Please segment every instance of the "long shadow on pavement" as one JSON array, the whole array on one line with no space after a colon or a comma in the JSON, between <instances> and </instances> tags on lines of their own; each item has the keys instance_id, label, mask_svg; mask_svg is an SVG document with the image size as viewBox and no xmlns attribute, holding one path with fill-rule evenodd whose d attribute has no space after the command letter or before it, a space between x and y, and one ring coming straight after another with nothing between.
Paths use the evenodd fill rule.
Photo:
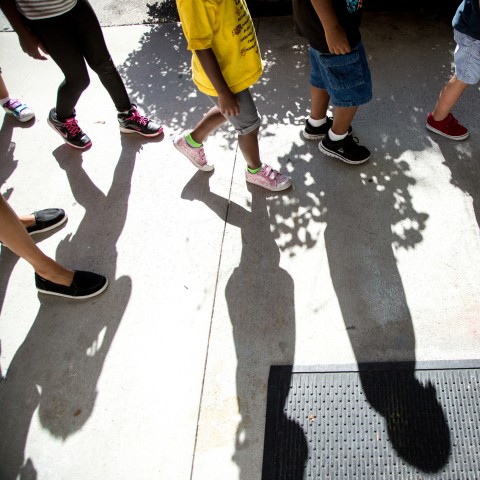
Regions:
<instances>
[{"instance_id":1,"label":"long shadow on pavement","mask_svg":"<svg viewBox=\"0 0 480 480\"><path fill-rule=\"evenodd\" d=\"M54 151L54 156L65 171L76 201L85 208L85 215L75 234L62 240L57 249L56 259L67 266L73 264L87 270L99 270L109 278L110 286L106 293L95 299L86 302L40 297L40 307L31 329L12 361L0 390L0 476L4 480L13 480L17 478L37 478L33 460L24 458L25 446L33 415L37 411L41 425L55 437L65 439L80 430L92 413L97 394L96 386L105 360L122 318L131 294L131 279L126 276L115 278L116 266L116 244L123 229L127 213L131 179L140 143L122 137L122 150L109 191L105 194L93 184L81 166L81 154L63 146ZM114 259L106 264L102 259Z\"/></svg>"}]
</instances>

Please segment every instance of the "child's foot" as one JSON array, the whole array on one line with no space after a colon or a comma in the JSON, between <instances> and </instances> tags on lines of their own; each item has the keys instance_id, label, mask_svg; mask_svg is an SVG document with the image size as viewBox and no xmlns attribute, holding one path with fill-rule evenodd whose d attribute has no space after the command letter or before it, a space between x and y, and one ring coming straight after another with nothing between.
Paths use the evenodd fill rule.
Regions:
<instances>
[{"instance_id":1,"label":"child's foot","mask_svg":"<svg viewBox=\"0 0 480 480\"><path fill-rule=\"evenodd\" d=\"M50 112L47 121L50 126L58 133L62 136L63 140L69 145L78 149L86 149L90 147L92 143L89 137L83 132L75 118L75 113L64 121L58 119L55 109L53 108Z\"/></svg>"},{"instance_id":2,"label":"child's foot","mask_svg":"<svg viewBox=\"0 0 480 480\"><path fill-rule=\"evenodd\" d=\"M25 104L21 103L18 99L11 99L3 104L3 108L7 114L13 115L15 118L21 122L26 122L32 119L35 115L33 111Z\"/></svg>"},{"instance_id":3,"label":"child's foot","mask_svg":"<svg viewBox=\"0 0 480 480\"><path fill-rule=\"evenodd\" d=\"M199 147L194 147L190 145L187 141L185 137L185 133L183 133L173 138L173 144L175 148L189 159L192 164L200 170L205 171L212 171L215 167L212 165L208 165L203 146Z\"/></svg>"},{"instance_id":4,"label":"child's foot","mask_svg":"<svg viewBox=\"0 0 480 480\"><path fill-rule=\"evenodd\" d=\"M469 132L467 128L461 125L455 117L450 113L445 119L440 121L436 121L433 117L431 112L427 117L426 128L433 132L453 140L461 140L465 139L469 136Z\"/></svg>"},{"instance_id":5,"label":"child's foot","mask_svg":"<svg viewBox=\"0 0 480 480\"><path fill-rule=\"evenodd\" d=\"M262 164L262 166L257 173L251 173L247 168L245 172L247 182L253 184L257 185L271 191L281 191L290 187L292 183L290 177L287 176L279 172L266 164Z\"/></svg>"},{"instance_id":6,"label":"child's foot","mask_svg":"<svg viewBox=\"0 0 480 480\"><path fill-rule=\"evenodd\" d=\"M366 162L370 157L370 151L365 147L358 144L358 139L348 134L344 139L337 141L331 140L328 134L319 142L319 148L322 153L339 159L348 164L360 164Z\"/></svg>"},{"instance_id":7,"label":"child's foot","mask_svg":"<svg viewBox=\"0 0 480 480\"><path fill-rule=\"evenodd\" d=\"M311 124L307 118L305 122L305 127L303 131L303 137L308 140L319 140L323 139L333 125L333 118L327 115L326 119L326 123L320 126L316 127ZM352 127L350 126L348 130L348 135L352 135Z\"/></svg>"},{"instance_id":8,"label":"child's foot","mask_svg":"<svg viewBox=\"0 0 480 480\"><path fill-rule=\"evenodd\" d=\"M120 130L123 133L136 133L146 137L154 137L160 135L163 131L163 127L139 113L136 105L132 104L129 112L125 113L119 113L117 117L118 119Z\"/></svg>"},{"instance_id":9,"label":"child's foot","mask_svg":"<svg viewBox=\"0 0 480 480\"><path fill-rule=\"evenodd\" d=\"M35 273L35 283L38 291L46 294L71 298L80 299L84 299L93 297L105 291L108 285L108 280L103 276L95 273L82 271L75 271L71 285L67 286L57 283L52 282Z\"/></svg>"}]
</instances>

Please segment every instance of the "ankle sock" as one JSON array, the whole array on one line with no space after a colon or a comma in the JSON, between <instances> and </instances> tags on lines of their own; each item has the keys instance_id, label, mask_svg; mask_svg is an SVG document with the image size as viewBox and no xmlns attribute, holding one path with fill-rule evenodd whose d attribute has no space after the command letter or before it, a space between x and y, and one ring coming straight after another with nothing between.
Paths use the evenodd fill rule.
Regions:
<instances>
[{"instance_id":1,"label":"ankle sock","mask_svg":"<svg viewBox=\"0 0 480 480\"><path fill-rule=\"evenodd\" d=\"M8 102L11 98L12 97L7 97L3 99L0 99L0 103L2 106Z\"/></svg>"},{"instance_id":2,"label":"ankle sock","mask_svg":"<svg viewBox=\"0 0 480 480\"><path fill-rule=\"evenodd\" d=\"M323 125L327 122L327 117L325 117L321 119L314 119L310 116L309 115L308 121L311 126L315 127L319 127Z\"/></svg>"},{"instance_id":3,"label":"ankle sock","mask_svg":"<svg viewBox=\"0 0 480 480\"><path fill-rule=\"evenodd\" d=\"M252 169L248 166L247 165L247 169L249 173L254 174L258 173L261 169L263 167L257 167L259 168Z\"/></svg>"},{"instance_id":4,"label":"ankle sock","mask_svg":"<svg viewBox=\"0 0 480 480\"><path fill-rule=\"evenodd\" d=\"M195 141L192 137L190 133L184 136L187 142L191 147L198 148L202 147L204 145Z\"/></svg>"},{"instance_id":5,"label":"ankle sock","mask_svg":"<svg viewBox=\"0 0 480 480\"><path fill-rule=\"evenodd\" d=\"M348 132L342 135L338 135L333 132L331 128L328 132L328 137L329 135L330 140L334 141L338 141L342 140L347 136Z\"/></svg>"}]
</instances>

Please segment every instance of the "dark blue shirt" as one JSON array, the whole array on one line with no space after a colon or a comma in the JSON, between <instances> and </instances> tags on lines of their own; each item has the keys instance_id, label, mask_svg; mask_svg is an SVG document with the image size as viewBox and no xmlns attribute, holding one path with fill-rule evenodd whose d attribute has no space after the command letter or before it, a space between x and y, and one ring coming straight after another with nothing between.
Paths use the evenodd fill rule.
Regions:
<instances>
[{"instance_id":1,"label":"dark blue shirt","mask_svg":"<svg viewBox=\"0 0 480 480\"><path fill-rule=\"evenodd\" d=\"M453 20L452 24L455 29L477 40L480 40L480 11L479 0L463 0L463 1L458 8Z\"/></svg>"},{"instance_id":2,"label":"dark blue shirt","mask_svg":"<svg viewBox=\"0 0 480 480\"><path fill-rule=\"evenodd\" d=\"M329 53L324 31L322 24L310 0L293 0L293 14L294 22L297 33L306 38L311 47L322 53ZM361 38L359 27L361 22L362 0L332 0L334 11L340 25L344 29L351 48L354 48L360 42Z\"/></svg>"}]
</instances>

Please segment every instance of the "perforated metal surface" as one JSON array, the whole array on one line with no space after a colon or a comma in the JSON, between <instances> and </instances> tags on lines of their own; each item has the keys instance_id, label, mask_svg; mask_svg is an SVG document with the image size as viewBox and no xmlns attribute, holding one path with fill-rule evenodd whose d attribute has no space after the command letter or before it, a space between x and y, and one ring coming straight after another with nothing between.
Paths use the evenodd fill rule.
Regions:
<instances>
[{"instance_id":1,"label":"perforated metal surface","mask_svg":"<svg viewBox=\"0 0 480 480\"><path fill-rule=\"evenodd\" d=\"M272 367L269 382L263 471L262 480L339 479L420 479L473 480L480 479L480 414L480 370L476 368L462 369L414 370L410 363L400 368L361 367L359 371L292 373L291 367Z\"/></svg>"}]
</instances>

